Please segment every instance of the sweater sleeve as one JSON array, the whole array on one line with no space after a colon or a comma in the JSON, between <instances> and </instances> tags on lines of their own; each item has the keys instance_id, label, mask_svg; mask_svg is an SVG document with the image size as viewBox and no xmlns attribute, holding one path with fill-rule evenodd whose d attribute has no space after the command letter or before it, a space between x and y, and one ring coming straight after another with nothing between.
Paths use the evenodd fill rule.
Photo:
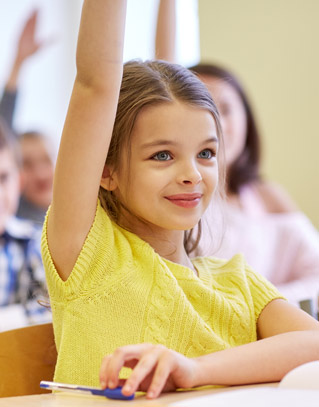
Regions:
<instances>
[{"instance_id":1,"label":"sweater sleeve","mask_svg":"<svg viewBox=\"0 0 319 407\"><path fill-rule=\"evenodd\" d=\"M42 256L50 298L59 301L70 301L77 298L83 291L87 291L93 284L98 285L99 271L103 272L104 268L100 265L107 265L113 253L114 239L111 222L98 201L95 218L71 273L67 280L63 281L60 277L55 267L48 244L47 235L47 221L50 208L46 217L43 228L41 244L41 248ZM94 275L94 281L90 271L93 267L98 270Z\"/></svg>"},{"instance_id":2,"label":"sweater sleeve","mask_svg":"<svg viewBox=\"0 0 319 407\"><path fill-rule=\"evenodd\" d=\"M246 265L245 269L246 275L247 280L251 294L254 306L255 319L257 323L260 314L263 310L269 303L275 299L286 299L278 290L277 288L264 277L258 273L254 272L250 266Z\"/></svg>"},{"instance_id":3,"label":"sweater sleeve","mask_svg":"<svg viewBox=\"0 0 319 407\"><path fill-rule=\"evenodd\" d=\"M8 124L12 130L13 128L13 123L14 113L16 105L17 96L17 92L15 92L9 91L5 89L1 99L0 102L0 116L6 120L7 126Z\"/></svg>"}]
</instances>

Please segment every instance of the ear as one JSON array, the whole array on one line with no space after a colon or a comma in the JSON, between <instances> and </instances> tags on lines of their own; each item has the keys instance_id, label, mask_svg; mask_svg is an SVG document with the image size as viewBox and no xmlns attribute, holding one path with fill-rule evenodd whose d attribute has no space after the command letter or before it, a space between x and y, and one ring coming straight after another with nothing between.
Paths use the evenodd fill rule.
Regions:
<instances>
[{"instance_id":1,"label":"ear","mask_svg":"<svg viewBox=\"0 0 319 407\"><path fill-rule=\"evenodd\" d=\"M109 166L105 165L103 171L101 180L100 185L105 189L109 191L114 191L117 187L118 186L115 174L113 170Z\"/></svg>"}]
</instances>

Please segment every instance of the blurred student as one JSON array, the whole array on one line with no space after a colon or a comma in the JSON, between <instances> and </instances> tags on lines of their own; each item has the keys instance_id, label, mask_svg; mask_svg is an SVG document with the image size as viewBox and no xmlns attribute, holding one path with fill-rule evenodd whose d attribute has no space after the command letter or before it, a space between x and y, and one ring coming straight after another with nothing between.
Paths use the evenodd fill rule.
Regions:
<instances>
[{"instance_id":1,"label":"blurred student","mask_svg":"<svg viewBox=\"0 0 319 407\"><path fill-rule=\"evenodd\" d=\"M198 250L194 254L199 255L213 250L215 256L227 257L239 252L244 253L248 263L275 284L290 301L298 305L300 301L311 299L315 309L319 293L319 234L305 214L301 212L282 187L261 177L260 168L261 138L249 101L238 81L229 71L218 66L201 64L191 68L209 88L219 109L225 142L226 186L227 200L223 206L224 230L217 230L215 236L222 239L221 246L212 245L210 237L205 233ZM206 214L206 220L209 225L218 214L211 205Z\"/></svg>"},{"instance_id":2,"label":"blurred student","mask_svg":"<svg viewBox=\"0 0 319 407\"><path fill-rule=\"evenodd\" d=\"M54 149L50 140L41 133L35 132L23 133L19 138L19 142L22 156L22 191L18 209L17 216L28 219L41 224L43 223L46 212L51 202L52 198L54 167Z\"/></svg>"},{"instance_id":3,"label":"blurred student","mask_svg":"<svg viewBox=\"0 0 319 407\"><path fill-rule=\"evenodd\" d=\"M40 252L40 235L41 231L30 222L16 218L14 214L18 206L20 190L20 156L19 149L4 122L0 120L0 331L30 324L49 321L51 319L51 315L47 308L39 304L38 300L45 300L46 296L45 279Z\"/></svg>"},{"instance_id":4,"label":"blurred student","mask_svg":"<svg viewBox=\"0 0 319 407\"><path fill-rule=\"evenodd\" d=\"M207 86L218 108L223 132L225 153L224 162L226 173L226 198L220 209L211 203L203 218L203 229L199 245L191 256L213 255L217 257L228 258L239 252L244 254L248 264L272 282L290 302L298 306L301 300L312 300L314 313L316 311L319 291L319 234L310 221L298 208L282 187L261 177L260 170L261 148L261 137L250 102L242 86L236 77L226 69L213 64L200 64L190 68ZM176 6L175 1L161 0L159 9L156 44L156 58L172 61L175 59L175 22Z\"/></svg>"},{"instance_id":5,"label":"blurred student","mask_svg":"<svg viewBox=\"0 0 319 407\"><path fill-rule=\"evenodd\" d=\"M21 197L17 212L17 216L28 219L40 224L43 223L45 214L52 199L53 176L55 159L54 158L55 152L51 141L43 134L32 130L21 135L15 134L13 127L14 113L18 95L18 82L21 70L25 62L39 50L44 45L37 40L35 35L38 18L38 12L34 11L27 20L22 30L18 43L15 59L4 90L3 96L0 102L0 115L5 119L12 130L11 135L18 139L21 147L22 157L22 167L23 185L21 191Z\"/></svg>"}]
</instances>

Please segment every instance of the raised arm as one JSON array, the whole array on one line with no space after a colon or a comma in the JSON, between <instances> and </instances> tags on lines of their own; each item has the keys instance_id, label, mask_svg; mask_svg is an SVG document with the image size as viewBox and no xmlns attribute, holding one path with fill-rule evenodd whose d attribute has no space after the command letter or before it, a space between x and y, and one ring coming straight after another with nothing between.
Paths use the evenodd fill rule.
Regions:
<instances>
[{"instance_id":1,"label":"raised arm","mask_svg":"<svg viewBox=\"0 0 319 407\"><path fill-rule=\"evenodd\" d=\"M61 140L55 174L52 206L48 220L48 239L50 251L58 271L62 279L67 279L74 265L94 218L100 181L111 137L116 112L123 67L123 48L126 4L126 0L84 0L77 49L77 73Z\"/></svg>"},{"instance_id":2,"label":"raised arm","mask_svg":"<svg viewBox=\"0 0 319 407\"><path fill-rule=\"evenodd\" d=\"M165 60L169 62L176 62L176 0L160 0L157 18L156 36L155 49L155 58Z\"/></svg>"},{"instance_id":3,"label":"raised arm","mask_svg":"<svg viewBox=\"0 0 319 407\"><path fill-rule=\"evenodd\" d=\"M15 58L5 86L4 92L0 104L0 115L5 118L12 129L12 125L15 107L18 88L18 81L22 66L26 60L37 52L43 45L42 43L37 40L35 35L38 18L38 12L34 10L25 23L23 27L18 41Z\"/></svg>"},{"instance_id":4,"label":"raised arm","mask_svg":"<svg viewBox=\"0 0 319 407\"><path fill-rule=\"evenodd\" d=\"M38 19L38 11L34 10L27 20L21 32L18 42L15 59L6 85L6 88L11 91L15 91L17 88L17 84L20 71L23 64L26 60L37 52L43 45L43 44L36 39L36 30Z\"/></svg>"}]
</instances>

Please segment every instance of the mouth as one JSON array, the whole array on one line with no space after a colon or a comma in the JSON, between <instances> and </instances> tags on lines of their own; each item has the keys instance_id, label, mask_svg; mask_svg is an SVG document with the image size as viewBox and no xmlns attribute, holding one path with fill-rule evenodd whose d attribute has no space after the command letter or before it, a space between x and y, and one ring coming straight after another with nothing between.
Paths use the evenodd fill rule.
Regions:
<instances>
[{"instance_id":1,"label":"mouth","mask_svg":"<svg viewBox=\"0 0 319 407\"><path fill-rule=\"evenodd\" d=\"M199 203L202 197L202 194L198 193L191 193L189 194L179 194L168 196L165 197L165 199L178 206L186 208L192 208L196 207Z\"/></svg>"}]
</instances>

